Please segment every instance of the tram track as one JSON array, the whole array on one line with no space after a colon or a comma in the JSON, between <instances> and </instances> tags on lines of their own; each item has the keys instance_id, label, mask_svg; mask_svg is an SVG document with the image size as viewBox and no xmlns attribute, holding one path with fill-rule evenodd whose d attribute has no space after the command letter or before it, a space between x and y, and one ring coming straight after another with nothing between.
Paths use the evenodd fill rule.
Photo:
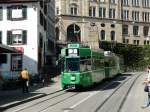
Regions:
<instances>
[{"instance_id":1,"label":"tram track","mask_svg":"<svg viewBox=\"0 0 150 112\"><path fill-rule=\"evenodd\" d=\"M132 88L137 80L141 75L138 75L133 82L129 88L122 101L117 112L121 112L123 106Z\"/></svg>"},{"instance_id":2,"label":"tram track","mask_svg":"<svg viewBox=\"0 0 150 112\"><path fill-rule=\"evenodd\" d=\"M71 92L67 92L65 91L67 90L63 91L64 92L60 94L50 98L48 98L44 100L42 100L42 101L37 103L33 105L31 105L25 108L20 109L16 111L12 111L14 112L18 112L23 111L31 107L35 106L39 104L46 103L44 102L51 101L53 99L58 98L56 97L62 96L68 93L69 93ZM84 92L78 92L80 93L75 93L70 96L66 97L68 98L61 99L58 101L54 103L49 105L38 111L36 112L44 112L48 110L50 108L60 103L64 102L64 101L69 99L70 98L82 93ZM129 78L118 87L112 94L112 95L109 96L109 98L106 99L107 100L103 102L101 106L102 106L106 103L104 102L108 102L106 101L109 100L109 99L113 94L115 94L116 91L124 85L122 84L126 84L124 83L129 82L127 81L131 79L131 77ZM112 83L109 83L104 87L100 89L105 89L114 83L115 82L110 82ZM98 112L99 107L98 109L94 112ZM121 110L121 105L120 108ZM119 110L118 112L120 112Z\"/></svg>"},{"instance_id":3,"label":"tram track","mask_svg":"<svg viewBox=\"0 0 150 112\"><path fill-rule=\"evenodd\" d=\"M118 92L121 87L122 87L127 83L128 83L129 80L132 80L133 77L135 78L133 80L130 85L128 89L127 90L126 94L124 95L123 99L120 104L117 111L114 112L121 112L123 106L128 96L128 95L130 92L132 88L137 80L141 75L140 73L139 75L135 76L136 77L133 76L131 77L126 80L117 87L104 101L92 112L101 112L99 110L103 108L103 107L113 96L114 94L115 96L116 92Z\"/></svg>"},{"instance_id":4,"label":"tram track","mask_svg":"<svg viewBox=\"0 0 150 112\"><path fill-rule=\"evenodd\" d=\"M49 94L43 97L38 99L39 100L36 100L32 101L27 103L29 103L28 105L26 104L20 105L19 109L18 107L11 108L14 110L10 112L25 112L33 108L33 109L41 105L45 105L43 106L45 107L40 108L37 112L44 112L48 110L50 108L56 105L68 100L73 97L82 93L84 92L77 92L79 93L71 92L66 92L66 90L61 90L63 91L60 91L54 94ZM120 84L108 97L107 96L103 102L102 100L102 103L94 110L91 112L99 112L99 111L116 92L131 79L132 80L133 78L133 80L130 86L127 91L127 92L124 96L123 100L121 102L119 106L118 104L118 110L115 112L121 112L122 106L123 108L124 103L128 96L128 95L130 92L136 81L141 75L141 74L136 75L138 76L132 75L134 76L129 77ZM98 90L104 90L108 88L116 82L114 81L113 81L109 83L107 82L104 83L108 85L105 85L105 88L104 86L100 89ZM72 108L70 109L69 107L70 111ZM96 93L95 96L97 93L96 91ZM46 105L43 104L48 104ZM98 93L100 93L99 91Z\"/></svg>"},{"instance_id":5,"label":"tram track","mask_svg":"<svg viewBox=\"0 0 150 112\"><path fill-rule=\"evenodd\" d=\"M39 105L48 101L54 100L55 99L59 97L61 97L67 94L71 94L68 92L65 91L67 90L64 90L56 93L58 94L53 96L51 95L53 94L47 95L46 96L41 98L37 100L41 100L42 101L37 101L35 100L28 103L31 103L31 105L22 107L11 112L16 112L25 111L26 109L33 108L35 106ZM69 95L69 96L58 101L50 105L47 106L49 107L44 108L44 109L39 111L40 112L46 109L47 108L51 107L52 106L57 105L57 104L62 102L70 98L79 94L81 93L75 93L71 95ZM44 101L42 98L45 98Z\"/></svg>"},{"instance_id":6,"label":"tram track","mask_svg":"<svg viewBox=\"0 0 150 112\"><path fill-rule=\"evenodd\" d=\"M33 106L36 106L38 104L46 102L46 101L56 98L62 95L64 95L69 92L66 92L67 91L67 89L66 90L61 90L54 93L50 93L50 94L44 95L42 97L38 98L38 100L43 98L48 97L54 94L58 94L58 95L56 95L50 98L45 99L36 103L36 104L33 104L29 106L22 107L21 109L18 109L12 112L19 112L29 108ZM111 83L109 83L107 81L101 85L102 85L104 84L104 85L107 84L105 87L102 86L102 89L103 89L109 86L109 85L111 85ZM55 105L62 102L63 101L56 103ZM83 92L77 93L77 94L74 94L77 95L77 94L83 93ZM37 99L28 102L31 102L37 100ZM94 90L96 87L94 87ZM54 106L54 105L51 105L51 106ZM67 100L68 98L66 99L65 100ZM27 103L26 101L25 103ZM60 94L59 94L60 93ZM73 95L74 96L74 95ZM64 100L63 100L64 101Z\"/></svg>"}]
</instances>

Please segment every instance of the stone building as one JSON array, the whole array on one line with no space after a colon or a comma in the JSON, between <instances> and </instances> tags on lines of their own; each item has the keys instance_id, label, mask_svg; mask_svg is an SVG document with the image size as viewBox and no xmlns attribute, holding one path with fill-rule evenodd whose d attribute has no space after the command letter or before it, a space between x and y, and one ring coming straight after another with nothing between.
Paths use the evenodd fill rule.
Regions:
<instances>
[{"instance_id":1,"label":"stone building","mask_svg":"<svg viewBox=\"0 0 150 112\"><path fill-rule=\"evenodd\" d=\"M79 41L79 42L87 44L97 48L100 44L97 42L104 41L108 41L116 43L116 42L128 44L145 45L150 44L150 27L149 29L150 23L150 0L56 0L56 19L57 23L56 28L56 34L57 42L60 44L72 41Z\"/></svg>"}]
</instances>

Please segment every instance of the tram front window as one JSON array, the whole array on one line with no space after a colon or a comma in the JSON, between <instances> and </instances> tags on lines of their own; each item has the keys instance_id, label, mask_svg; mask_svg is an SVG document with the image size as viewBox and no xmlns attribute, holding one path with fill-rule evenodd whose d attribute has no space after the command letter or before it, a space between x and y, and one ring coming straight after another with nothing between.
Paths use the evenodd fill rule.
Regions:
<instances>
[{"instance_id":1,"label":"tram front window","mask_svg":"<svg viewBox=\"0 0 150 112\"><path fill-rule=\"evenodd\" d=\"M67 66L67 71L79 71L79 60L77 59L67 59L67 64L66 68Z\"/></svg>"}]
</instances>

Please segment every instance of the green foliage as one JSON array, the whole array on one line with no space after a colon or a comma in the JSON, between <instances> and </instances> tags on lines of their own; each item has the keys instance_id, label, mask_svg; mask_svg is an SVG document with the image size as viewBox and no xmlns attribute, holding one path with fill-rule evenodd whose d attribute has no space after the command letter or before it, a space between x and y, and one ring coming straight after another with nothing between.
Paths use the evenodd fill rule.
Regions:
<instances>
[{"instance_id":1,"label":"green foliage","mask_svg":"<svg viewBox=\"0 0 150 112\"><path fill-rule=\"evenodd\" d=\"M150 65L150 46L146 46L132 45L119 43L107 42L101 42L103 43L99 43L101 44L100 47L105 50L109 50L117 54L122 55L124 59L124 63L126 67L138 68L143 67L147 67L145 66Z\"/></svg>"}]
</instances>

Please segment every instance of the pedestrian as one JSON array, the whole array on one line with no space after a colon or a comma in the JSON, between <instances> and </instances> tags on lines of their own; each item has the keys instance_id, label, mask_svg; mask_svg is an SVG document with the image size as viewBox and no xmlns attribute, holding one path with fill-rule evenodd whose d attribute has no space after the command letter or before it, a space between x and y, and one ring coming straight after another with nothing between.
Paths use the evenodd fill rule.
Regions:
<instances>
[{"instance_id":1,"label":"pedestrian","mask_svg":"<svg viewBox=\"0 0 150 112\"><path fill-rule=\"evenodd\" d=\"M29 73L27 69L25 68L26 69L22 70L20 76L21 74L22 87L22 91L23 93L27 92L28 93L29 92L28 88L29 84Z\"/></svg>"},{"instance_id":2,"label":"pedestrian","mask_svg":"<svg viewBox=\"0 0 150 112\"><path fill-rule=\"evenodd\" d=\"M146 77L144 81L145 87L147 86L148 88L148 92L147 90L148 94L148 98L146 107L149 107L150 105L150 66L148 66L147 70L148 74L147 72Z\"/></svg>"}]
</instances>

